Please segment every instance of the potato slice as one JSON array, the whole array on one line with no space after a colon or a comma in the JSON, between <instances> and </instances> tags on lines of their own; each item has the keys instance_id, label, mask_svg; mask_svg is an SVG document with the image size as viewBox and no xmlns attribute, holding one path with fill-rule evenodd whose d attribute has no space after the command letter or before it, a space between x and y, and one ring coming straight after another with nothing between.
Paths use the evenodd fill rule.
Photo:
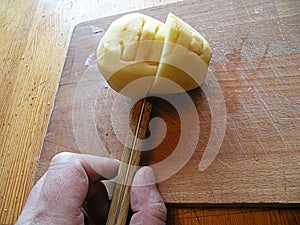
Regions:
<instances>
[{"instance_id":1,"label":"potato slice","mask_svg":"<svg viewBox=\"0 0 300 225\"><path fill-rule=\"evenodd\" d=\"M155 80L153 86L150 91L152 93L170 94L194 89L201 85L206 76L208 67L212 53L208 43L195 29L171 13L169 13L166 22L166 30L164 44ZM175 90L172 82L174 82L181 87Z\"/></svg>"},{"instance_id":2,"label":"potato slice","mask_svg":"<svg viewBox=\"0 0 300 225\"><path fill-rule=\"evenodd\" d=\"M110 86L116 91L131 97L144 96L149 92L155 77L162 49L164 39L165 27L163 23L148 16L138 13L131 13L133 14L128 14L116 20L112 23L99 43L97 51L97 59L98 67L101 73L107 81ZM132 81L136 81L135 85L129 85ZM148 79L140 79L146 77Z\"/></svg>"}]
</instances>

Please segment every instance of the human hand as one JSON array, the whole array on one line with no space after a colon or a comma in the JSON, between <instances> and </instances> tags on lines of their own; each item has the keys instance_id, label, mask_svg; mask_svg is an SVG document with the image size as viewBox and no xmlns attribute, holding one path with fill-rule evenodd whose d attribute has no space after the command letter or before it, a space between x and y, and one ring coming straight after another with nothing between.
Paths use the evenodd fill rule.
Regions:
<instances>
[{"instance_id":1,"label":"human hand","mask_svg":"<svg viewBox=\"0 0 300 225\"><path fill-rule=\"evenodd\" d=\"M60 153L53 158L51 162L48 170L32 189L25 206L16 224L84 224L84 215L81 208L85 202L88 214L98 224L104 223L109 209L109 203L107 191L103 183L98 180L109 179L115 177L119 164L118 160L81 154L67 153ZM166 207L154 183L155 180L153 170L149 167L143 167L136 173L131 190L131 206L133 213L130 224L141 224L145 225L150 224L165 224L166 218Z\"/></svg>"}]
</instances>

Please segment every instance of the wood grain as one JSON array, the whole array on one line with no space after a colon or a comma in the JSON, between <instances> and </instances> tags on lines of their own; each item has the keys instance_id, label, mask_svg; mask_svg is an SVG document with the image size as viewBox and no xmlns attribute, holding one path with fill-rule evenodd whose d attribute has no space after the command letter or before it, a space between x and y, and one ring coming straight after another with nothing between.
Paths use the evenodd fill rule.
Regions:
<instances>
[{"instance_id":1,"label":"wood grain","mask_svg":"<svg viewBox=\"0 0 300 225\"><path fill-rule=\"evenodd\" d=\"M21 4L17 1L2 0L0 4L1 43L0 56L2 61L0 87L0 150L1 154L0 163L1 172L0 177L0 224L13 224L21 210L32 186L34 174L53 104L59 79L62 69L71 35L75 24L83 21L172 1L120 1L116 4L106 1L89 1L89 3L74 1L26 1ZM258 66L260 73L265 72L277 78L281 82L277 82L278 88L282 87L282 82L286 82L286 87L280 93L289 93L289 78L299 75L298 62L299 44L299 1L277 1L238 2L197 1L203 5L203 9L199 11L204 15L191 25L197 24L207 30L206 35L214 48L224 52L213 60L223 62L217 67L224 76L234 74L244 73ZM201 208L177 208L168 206L169 224L299 224L299 209L265 209L258 208L239 210L222 208L205 210ZM299 117L291 102L285 103L279 99L275 103L266 102L267 106L282 102L281 107L291 107L289 119L282 117L278 113L273 123L279 125L273 129L290 129L296 126L299 121ZM268 145L273 142L272 148L279 152L285 147L276 136L271 136L270 142L262 144ZM245 23L256 31L241 37L249 28L239 28L240 18L246 17L250 20ZM299 141L299 129L293 134L282 134L282 138L295 139L294 147ZM214 12L218 15L218 19L209 24L210 7L214 7ZM186 19L189 14L185 12L185 5L174 6L180 11L179 15ZM255 152L248 151L254 160L263 161L264 157L260 158ZM252 127L252 134L255 135L255 130L266 125L262 119L262 123ZM284 66L276 67L271 67L274 62L283 62ZM232 113L242 105L231 105ZM248 58L255 59L247 64L241 64ZM255 82L254 76L244 77L250 81ZM221 36L208 35L213 32L219 32ZM232 77L232 88L238 85L233 82L236 77ZM278 167L286 168L289 164L282 164ZM257 149L261 143L257 143L253 149ZM250 114L255 108L248 108ZM237 143L244 143L238 137ZM235 98L239 97L240 93L235 93ZM269 91L270 96L277 93ZM293 95L297 97L297 88ZM265 130L263 134L267 135L269 131ZM287 100L291 97L283 95ZM254 60L259 57L263 60ZM253 44L251 49L248 44ZM246 131L240 130L239 134ZM287 77L282 78L284 73ZM262 27L261 22L266 25Z\"/></svg>"}]
</instances>

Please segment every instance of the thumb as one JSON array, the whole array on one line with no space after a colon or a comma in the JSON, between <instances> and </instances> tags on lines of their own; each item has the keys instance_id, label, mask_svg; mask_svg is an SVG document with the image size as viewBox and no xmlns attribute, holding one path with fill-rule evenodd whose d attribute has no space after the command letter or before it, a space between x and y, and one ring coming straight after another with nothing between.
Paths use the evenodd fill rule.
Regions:
<instances>
[{"instance_id":1,"label":"thumb","mask_svg":"<svg viewBox=\"0 0 300 225\"><path fill-rule=\"evenodd\" d=\"M159 193L156 187L155 182L155 178L154 173L151 167L143 167L137 171L136 175L135 175L131 189L131 207L134 214L131 219L130 225L134 225L141 224L145 225L149 224L165 225L166 221L167 210L162 198Z\"/></svg>"}]
</instances>

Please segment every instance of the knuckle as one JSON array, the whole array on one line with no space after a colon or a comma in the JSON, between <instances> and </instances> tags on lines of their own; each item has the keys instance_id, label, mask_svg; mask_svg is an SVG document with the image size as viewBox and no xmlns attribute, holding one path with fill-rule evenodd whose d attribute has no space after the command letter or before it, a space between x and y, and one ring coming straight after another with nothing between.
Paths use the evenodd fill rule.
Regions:
<instances>
[{"instance_id":1,"label":"knuckle","mask_svg":"<svg viewBox=\"0 0 300 225\"><path fill-rule=\"evenodd\" d=\"M162 202L157 202L159 203L154 203L150 205L149 205L152 216L159 218L161 221L165 221L166 220L167 210L167 209L164 203Z\"/></svg>"},{"instance_id":2,"label":"knuckle","mask_svg":"<svg viewBox=\"0 0 300 225\"><path fill-rule=\"evenodd\" d=\"M56 166L66 164L76 164L76 163L78 160L75 155L75 154L68 152L63 152L56 154L52 159L50 165L51 166Z\"/></svg>"}]
</instances>

